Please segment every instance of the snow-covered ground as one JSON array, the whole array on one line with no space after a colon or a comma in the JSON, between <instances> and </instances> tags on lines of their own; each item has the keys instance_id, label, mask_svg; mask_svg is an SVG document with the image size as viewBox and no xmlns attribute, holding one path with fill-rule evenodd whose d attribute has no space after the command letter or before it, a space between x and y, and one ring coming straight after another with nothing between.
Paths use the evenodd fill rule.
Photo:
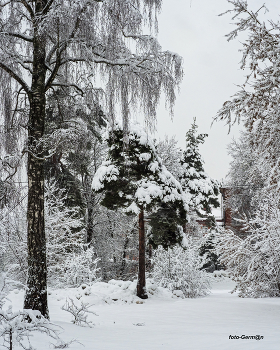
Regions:
<instances>
[{"instance_id":1,"label":"snow-covered ground","mask_svg":"<svg viewBox=\"0 0 280 350\"><path fill-rule=\"evenodd\" d=\"M147 287L149 294L149 299L142 301L133 294L137 283L133 282L111 281L107 283L99 282L84 289L82 287L63 290L53 290L49 292L49 304L51 321L64 329L60 337L65 341L76 339L68 348L75 350L85 349L90 350L161 350L224 350L237 349L256 350L260 349L267 350L280 349L280 298L246 299L239 298L236 294L230 294L230 290L234 287L234 283L227 278L213 283L211 294L205 297L194 299L180 299L164 288L158 288L148 280ZM82 301L94 305L88 309L98 313L98 317L90 313L88 317L95 325L93 328L81 327L71 323L71 315L61 309L66 297L71 298L78 304ZM15 290L9 294L9 298L13 305L14 312L22 307L23 297L23 292ZM53 348L49 341L40 335L31 338L32 344L39 350ZM261 335L264 339L241 339L241 335L250 336ZM240 336L240 339L229 339L229 336Z\"/></svg>"}]
</instances>

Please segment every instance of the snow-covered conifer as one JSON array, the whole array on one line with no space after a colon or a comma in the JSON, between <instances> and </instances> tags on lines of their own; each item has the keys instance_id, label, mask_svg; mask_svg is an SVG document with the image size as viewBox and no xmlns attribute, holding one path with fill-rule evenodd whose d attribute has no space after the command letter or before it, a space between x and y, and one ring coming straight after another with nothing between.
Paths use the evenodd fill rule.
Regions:
<instances>
[{"instance_id":1,"label":"snow-covered conifer","mask_svg":"<svg viewBox=\"0 0 280 350\"><path fill-rule=\"evenodd\" d=\"M109 135L107 140L109 148L107 159L97 171L93 180L93 188L98 192L104 191L104 197L101 203L108 208L114 210L122 207L127 214L132 213L139 214L139 276L141 271L141 280L139 289L136 294L141 297L147 297L144 289L145 285L145 250L144 227L144 210L156 210L163 207L168 211L174 211L173 218L173 236L175 235L175 243L181 241L182 237L177 229L177 225L182 225L186 220L186 212L188 208L188 199L184 195L180 184L162 164L156 153L154 145L142 128L138 125L132 125L126 135L121 127L117 127L109 131ZM174 244L174 236L170 241L167 237L161 236L165 243ZM155 243L160 244L161 238Z\"/></svg>"},{"instance_id":2,"label":"snow-covered conifer","mask_svg":"<svg viewBox=\"0 0 280 350\"><path fill-rule=\"evenodd\" d=\"M204 139L209 135L205 134L197 134L197 127L195 119L190 129L186 135L186 149L181 160L181 173L179 177L183 190L191 196L190 206L197 215L201 217L211 214L211 209L219 207L219 203L217 197L219 190L218 182L212 179L205 173L203 164L205 164L199 152L199 145L204 143Z\"/></svg>"},{"instance_id":3,"label":"snow-covered conifer","mask_svg":"<svg viewBox=\"0 0 280 350\"><path fill-rule=\"evenodd\" d=\"M58 0L10 1L0 0L0 20L1 24L0 41L0 88L1 108L5 104L13 116L10 121L22 116L23 122L15 123L25 130L27 138L23 153L29 154L27 159L28 195L27 225L28 237L28 289L26 290L25 307L39 311L48 318L46 247L44 220L44 160L54 154L44 150L42 143L45 137L46 105L46 97L52 90L58 101L61 90L66 92L70 100L78 95L84 99L84 104L88 106L96 102L95 96L106 96L108 111L112 124L116 121L114 115L116 108L121 106L124 124L128 124L131 106L141 108L151 125L154 121L162 90L166 95L166 101L172 111L175 99L175 89L182 81L182 58L170 51L162 51L158 42L152 34L154 29L157 33L157 15L161 6L161 0L136 0L88 1L80 0L62 1ZM106 91L104 95L101 86L96 86L96 81L103 81ZM6 96L13 96L9 101ZM146 29L150 29L148 36Z\"/></svg>"}]
</instances>

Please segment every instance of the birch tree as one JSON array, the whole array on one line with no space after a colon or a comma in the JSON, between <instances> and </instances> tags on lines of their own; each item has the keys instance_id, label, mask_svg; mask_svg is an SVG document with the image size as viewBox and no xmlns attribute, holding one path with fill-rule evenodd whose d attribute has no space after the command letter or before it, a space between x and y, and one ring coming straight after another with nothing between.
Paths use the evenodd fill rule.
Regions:
<instances>
[{"instance_id":1,"label":"birch tree","mask_svg":"<svg viewBox=\"0 0 280 350\"><path fill-rule=\"evenodd\" d=\"M17 102L23 98L26 104L27 132L28 136L25 151L28 155L27 168L29 189L27 214L28 224L28 289L25 296L24 307L30 309L36 309L48 318L46 274L46 250L44 220L44 183L43 164L45 159L51 155L44 145L44 131L46 104L46 96L50 90L65 89L70 96L80 95L87 103L91 103L99 90L94 86L94 79L99 75L104 83L107 101L108 116L113 124L116 104L120 102L125 128L128 124L131 107L140 106L150 121L154 119L162 90L165 94L171 110L175 100L175 89L182 79L181 58L169 51L163 52L156 39L150 35L144 35L142 29L147 28L152 32L157 30L156 17L161 5L162 0L14 0L0 0L0 68L5 74L1 75L2 80L11 77L16 98L13 108L17 112ZM1 81L2 89L6 85Z\"/></svg>"},{"instance_id":2,"label":"birch tree","mask_svg":"<svg viewBox=\"0 0 280 350\"><path fill-rule=\"evenodd\" d=\"M251 146L258 154L262 159L262 167L272 169L268 174L267 183L271 186L278 189L279 177L279 98L280 100L279 88L280 84L279 47L280 21L264 20L261 19L261 14L265 13L269 10L263 5L255 11L249 8L247 1L243 0L227 0L233 7L225 13L231 14L236 28L227 35L228 41L236 39L240 35L246 35L246 39L242 43L242 58L240 64L240 68L246 70L246 77L244 82L237 93L230 99L226 101L216 115L216 120L225 120L229 126L237 122L242 122L249 133Z\"/></svg>"}]
</instances>

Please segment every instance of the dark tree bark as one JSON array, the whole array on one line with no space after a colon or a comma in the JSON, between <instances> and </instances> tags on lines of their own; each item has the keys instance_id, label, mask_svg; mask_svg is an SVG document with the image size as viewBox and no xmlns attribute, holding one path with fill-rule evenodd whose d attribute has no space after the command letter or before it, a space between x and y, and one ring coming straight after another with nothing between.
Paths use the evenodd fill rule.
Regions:
<instances>
[{"instance_id":1,"label":"dark tree bark","mask_svg":"<svg viewBox=\"0 0 280 350\"><path fill-rule=\"evenodd\" d=\"M126 253L128 252L126 252L129 242L129 237L130 236L126 235L124 243L122 258L122 261L119 275L122 276L124 275L124 273L126 266Z\"/></svg>"},{"instance_id":2,"label":"dark tree bark","mask_svg":"<svg viewBox=\"0 0 280 350\"><path fill-rule=\"evenodd\" d=\"M34 29L33 52L33 68L31 92L29 94L30 109L28 129L28 163L27 167L28 183L28 205L27 212L28 230L27 234L28 250L28 268L27 289L24 302L24 308L29 309L39 310L45 318L49 318L47 298L47 276L46 253L46 245L44 215L44 181L43 154L36 147L37 143L44 134L45 112L46 101L45 96L45 88L46 68L45 63L46 49L45 38L37 32L36 25ZM36 3L36 13L41 13L46 4L46 0L42 1L38 0Z\"/></svg>"},{"instance_id":3,"label":"dark tree bark","mask_svg":"<svg viewBox=\"0 0 280 350\"><path fill-rule=\"evenodd\" d=\"M88 246L89 247L97 243L95 242L94 241L94 214L95 198L95 194L91 188L92 178L93 177L85 173L84 177L82 174L82 183L85 199L87 210L86 236L85 240Z\"/></svg>"},{"instance_id":4,"label":"dark tree bark","mask_svg":"<svg viewBox=\"0 0 280 350\"><path fill-rule=\"evenodd\" d=\"M144 219L144 212L143 208L142 208L139 214L139 269L138 273L137 292L137 296L142 299L147 299L148 297L146 290L145 269L145 240Z\"/></svg>"},{"instance_id":5,"label":"dark tree bark","mask_svg":"<svg viewBox=\"0 0 280 350\"><path fill-rule=\"evenodd\" d=\"M92 245L93 235L93 223L94 225L93 220L93 205L92 207L89 203L88 208L88 219L86 231L86 243L90 246Z\"/></svg>"}]
</instances>

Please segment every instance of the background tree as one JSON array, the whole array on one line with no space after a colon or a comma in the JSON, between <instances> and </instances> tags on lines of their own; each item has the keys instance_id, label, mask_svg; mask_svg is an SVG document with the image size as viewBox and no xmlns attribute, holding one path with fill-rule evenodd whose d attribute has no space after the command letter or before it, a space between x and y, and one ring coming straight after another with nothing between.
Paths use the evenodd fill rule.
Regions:
<instances>
[{"instance_id":1,"label":"background tree","mask_svg":"<svg viewBox=\"0 0 280 350\"><path fill-rule=\"evenodd\" d=\"M245 131L238 142L233 143L230 147L230 152L233 158L229 175L229 186L233 186L233 194L229 204L239 215L243 213L243 229L246 234L243 239L230 232L226 232L222 235L218 248L220 259L228 268L237 283L237 288L242 296L258 297L279 295L279 261L277 255L279 224L279 98L279 32L280 26L278 22L260 20L260 11L267 11L264 5L256 11L250 10L246 0L234 0L228 2L234 7L226 13L232 13L236 28L227 35L229 40L236 38L240 33L245 32L247 36L243 43L241 67L249 72L244 83L236 94L230 100L225 102L223 106L217 113L216 120L226 120L229 126L236 122L242 122L245 127Z\"/></svg>"},{"instance_id":2,"label":"background tree","mask_svg":"<svg viewBox=\"0 0 280 350\"><path fill-rule=\"evenodd\" d=\"M72 95L80 94L92 101L93 79L99 73L105 82L108 111L112 122L114 121L114 108L117 100L121 103L124 125L128 126L129 112L129 102L135 106L139 101L147 116L155 117L161 90L165 92L172 109L175 98L175 88L182 79L181 58L169 51L163 52L155 39L149 35L142 35L143 24L147 23L152 27L161 4L161 0L143 1L98 1L36 0L32 2L24 0L8 1L0 0L0 67L6 74L2 75L2 87L10 76L14 81L14 90L18 96L23 92L25 98L28 135L25 151L28 155L27 167L28 183L28 206L27 210L28 224L28 286L24 304L25 308L38 310L48 318L47 294L46 245L44 221L44 160L52 155L45 146L44 140L46 112L46 96L50 90L65 89ZM132 41L137 44L129 46Z\"/></svg>"},{"instance_id":3,"label":"background tree","mask_svg":"<svg viewBox=\"0 0 280 350\"><path fill-rule=\"evenodd\" d=\"M156 151L158 155L169 172L179 181L179 179L181 171L182 164L181 163L181 159L183 155L183 151L182 150L178 145L178 141L177 141L175 136L174 135L170 137L166 136L165 137L165 138L157 143L156 144Z\"/></svg>"},{"instance_id":4,"label":"background tree","mask_svg":"<svg viewBox=\"0 0 280 350\"><path fill-rule=\"evenodd\" d=\"M264 168L263 165L263 158L255 148L251 141L251 136L249 132L242 132L239 141L234 140L229 146L229 153L232 158L226 184L229 189L229 194L224 205L231 209L232 213L232 220L238 220L246 218L250 220L258 206L259 199L269 177L270 167Z\"/></svg>"},{"instance_id":5,"label":"background tree","mask_svg":"<svg viewBox=\"0 0 280 350\"><path fill-rule=\"evenodd\" d=\"M144 219L144 210L148 211L161 209L163 207L174 212L172 218L173 230L172 235L176 236L176 242L182 241L182 235L177 226L185 222L186 218L187 203L184 201L181 186L162 164L156 153L155 147L140 126L131 126L128 135L127 133L128 140L125 140L126 135L122 128L117 127L109 132L108 142L109 150L107 159L97 171L93 181L93 188L97 191L104 191L104 197L101 203L108 208L115 210L121 208L127 213L136 213L139 217L139 268L137 290L137 296L141 298L148 298L145 289L145 242ZM174 244L174 240L168 244Z\"/></svg>"},{"instance_id":6,"label":"background tree","mask_svg":"<svg viewBox=\"0 0 280 350\"><path fill-rule=\"evenodd\" d=\"M235 290L238 290L241 297L280 297L280 274L279 255L280 229L279 193L264 193L261 202L254 212L254 217L244 219L244 229L248 234L243 240L231 231L223 232L219 243L216 250L219 255L219 259L227 268L232 277L237 283Z\"/></svg>"},{"instance_id":7,"label":"background tree","mask_svg":"<svg viewBox=\"0 0 280 350\"><path fill-rule=\"evenodd\" d=\"M241 69L245 69L248 73L245 81L240 90L233 96L231 100L226 101L221 109L217 113L216 120L225 120L229 126L236 122L242 122L246 129L247 133L246 137L250 143L250 147L260 159L259 165L263 170L270 169L266 174L268 175L267 184L275 189L278 189L279 169L279 97L279 74L280 70L279 61L279 52L278 48L280 27L279 22L275 22L270 20L262 21L258 18L261 11L266 11L265 4L256 11L250 10L246 1L242 0L236 0L228 2L234 7L225 13L231 13L236 26L234 30L227 35L228 40L232 40L244 31L247 35L247 39L243 44L241 65Z\"/></svg>"},{"instance_id":8,"label":"background tree","mask_svg":"<svg viewBox=\"0 0 280 350\"><path fill-rule=\"evenodd\" d=\"M186 135L186 148L181 159L181 172L179 176L179 179L183 189L185 191L191 196L190 205L193 211L200 217L208 217L213 207L215 208L219 207L218 197L219 191L219 187L218 182L212 179L205 173L203 163L204 163L199 152L199 145L204 143L204 139L209 135L205 134L197 134L197 127L195 118L191 128Z\"/></svg>"},{"instance_id":9,"label":"background tree","mask_svg":"<svg viewBox=\"0 0 280 350\"><path fill-rule=\"evenodd\" d=\"M54 94L48 96L48 106L47 111L45 136L50 149L53 149L52 156L45 161L45 178L49 179L55 176L57 184L61 189L66 190L67 198L65 204L71 207L79 207L80 211L79 215L85 219L86 232L85 241L90 245L93 238L93 233L94 209L97 205L100 197L95 195L91 188L92 177L102 161L105 146L102 142L102 137L103 129L107 123L103 112L101 108L98 104L83 104L86 102L80 96L70 98L64 91L58 91Z\"/></svg>"}]
</instances>

